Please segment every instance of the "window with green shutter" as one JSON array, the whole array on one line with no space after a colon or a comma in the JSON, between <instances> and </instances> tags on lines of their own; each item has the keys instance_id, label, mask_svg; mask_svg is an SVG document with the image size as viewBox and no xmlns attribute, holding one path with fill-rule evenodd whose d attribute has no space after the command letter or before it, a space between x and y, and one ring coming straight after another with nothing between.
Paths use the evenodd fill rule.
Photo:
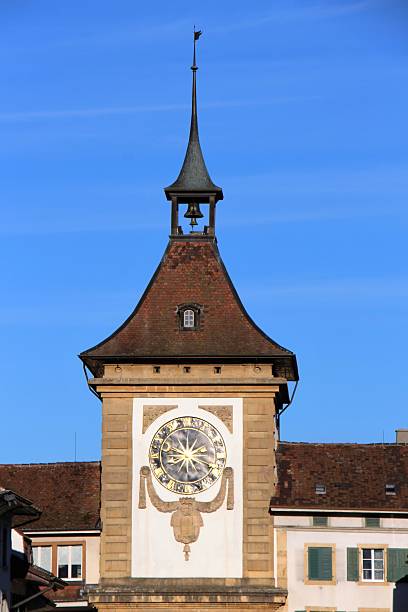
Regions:
<instances>
[{"instance_id":1,"label":"window with green shutter","mask_svg":"<svg viewBox=\"0 0 408 612\"><path fill-rule=\"evenodd\" d=\"M328 524L328 517L326 516L319 516L315 515L317 516L313 516L313 526L327 526Z\"/></svg>"},{"instance_id":2,"label":"window with green shutter","mask_svg":"<svg viewBox=\"0 0 408 612\"><path fill-rule=\"evenodd\" d=\"M347 581L359 581L359 570L358 557L359 553L358 548L347 548Z\"/></svg>"},{"instance_id":3,"label":"window with green shutter","mask_svg":"<svg viewBox=\"0 0 408 612\"><path fill-rule=\"evenodd\" d=\"M369 517L365 517L365 526L374 528L376 527L380 527L380 519L379 517L371 516L367 516Z\"/></svg>"},{"instance_id":4,"label":"window with green shutter","mask_svg":"<svg viewBox=\"0 0 408 612\"><path fill-rule=\"evenodd\" d=\"M333 579L332 556L333 550L331 546L323 547L318 547L310 546L308 549L308 579L311 581L330 581Z\"/></svg>"},{"instance_id":5,"label":"window with green shutter","mask_svg":"<svg viewBox=\"0 0 408 612\"><path fill-rule=\"evenodd\" d=\"M408 549L388 548L387 555L388 555L387 562L387 580L390 582L395 582L408 574Z\"/></svg>"}]
</instances>

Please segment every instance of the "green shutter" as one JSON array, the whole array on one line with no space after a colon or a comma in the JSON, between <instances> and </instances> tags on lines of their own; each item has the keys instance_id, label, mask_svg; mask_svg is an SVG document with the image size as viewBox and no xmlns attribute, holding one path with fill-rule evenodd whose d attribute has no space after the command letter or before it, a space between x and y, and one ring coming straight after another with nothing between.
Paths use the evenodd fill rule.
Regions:
<instances>
[{"instance_id":1,"label":"green shutter","mask_svg":"<svg viewBox=\"0 0 408 612\"><path fill-rule=\"evenodd\" d=\"M380 519L379 517L367 516L369 517L365 517L365 526L369 528L372 527L379 527L380 525Z\"/></svg>"},{"instance_id":2,"label":"green shutter","mask_svg":"<svg viewBox=\"0 0 408 612\"><path fill-rule=\"evenodd\" d=\"M387 567L387 580L390 582L396 582L401 578L408 574L408 549L388 548Z\"/></svg>"},{"instance_id":3,"label":"green shutter","mask_svg":"<svg viewBox=\"0 0 408 612\"><path fill-rule=\"evenodd\" d=\"M315 515L317 516L313 516L313 526L327 526L328 524L328 517L326 516L319 516Z\"/></svg>"},{"instance_id":4,"label":"green shutter","mask_svg":"<svg viewBox=\"0 0 408 612\"><path fill-rule=\"evenodd\" d=\"M328 581L332 580L332 547L308 547L308 576L309 580L317 580Z\"/></svg>"},{"instance_id":5,"label":"green shutter","mask_svg":"<svg viewBox=\"0 0 408 612\"><path fill-rule=\"evenodd\" d=\"M347 548L347 581L359 581L358 556L358 548Z\"/></svg>"}]
</instances>

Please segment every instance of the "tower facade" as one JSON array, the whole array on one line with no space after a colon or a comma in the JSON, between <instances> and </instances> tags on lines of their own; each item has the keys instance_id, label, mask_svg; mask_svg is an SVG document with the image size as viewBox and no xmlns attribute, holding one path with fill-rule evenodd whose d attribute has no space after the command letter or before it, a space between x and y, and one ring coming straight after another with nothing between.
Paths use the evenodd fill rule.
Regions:
<instances>
[{"instance_id":1,"label":"tower facade","mask_svg":"<svg viewBox=\"0 0 408 612\"><path fill-rule=\"evenodd\" d=\"M206 167L199 142L197 114L195 45L200 33L195 32L191 124L186 156L177 180L164 191L171 205L171 231L168 246L157 269L133 313L111 336L79 356L91 374L89 385L102 401L103 418L100 582L88 594L98 610L215 610L235 607L240 610L277 609L285 603L286 591L276 588L276 553L268 504L275 485L276 417L288 400L287 382L298 379L295 355L269 338L248 316L222 262L216 242L216 204L223 199L223 190L212 182ZM184 218L190 221L191 231L183 229Z\"/></svg>"}]
</instances>

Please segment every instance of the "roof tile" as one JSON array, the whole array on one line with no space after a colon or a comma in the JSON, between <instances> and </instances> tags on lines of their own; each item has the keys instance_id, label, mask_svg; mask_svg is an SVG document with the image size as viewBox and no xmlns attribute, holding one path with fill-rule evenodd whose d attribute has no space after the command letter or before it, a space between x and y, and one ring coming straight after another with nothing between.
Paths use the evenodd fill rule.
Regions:
<instances>
[{"instance_id":1,"label":"roof tile","mask_svg":"<svg viewBox=\"0 0 408 612\"><path fill-rule=\"evenodd\" d=\"M100 462L67 462L65 463L28 464L0 464L0 486L11 489L32 501L42 512L41 518L26 529L33 530L85 530L97 528L99 519L100 499Z\"/></svg>"},{"instance_id":2,"label":"roof tile","mask_svg":"<svg viewBox=\"0 0 408 612\"><path fill-rule=\"evenodd\" d=\"M408 511L408 445L390 444L299 443L282 442L278 445L277 456L278 485L276 495L271 498L271 512L275 508L308 508L362 510L362 509ZM396 484L396 495L386 495L385 484ZM316 484L325 484L327 493L322 495L315 492Z\"/></svg>"},{"instance_id":3,"label":"roof tile","mask_svg":"<svg viewBox=\"0 0 408 612\"><path fill-rule=\"evenodd\" d=\"M82 353L80 357L94 370L93 360L121 358L207 358L280 358L287 368L284 377L290 379L297 378L296 358L294 354L278 344L261 331L247 314L234 288L213 241L197 240L180 240L172 239L158 268L135 310L119 329L106 339L94 347ZM176 306L189 303L200 304L203 308L199 329L186 332L179 327Z\"/></svg>"}]
</instances>

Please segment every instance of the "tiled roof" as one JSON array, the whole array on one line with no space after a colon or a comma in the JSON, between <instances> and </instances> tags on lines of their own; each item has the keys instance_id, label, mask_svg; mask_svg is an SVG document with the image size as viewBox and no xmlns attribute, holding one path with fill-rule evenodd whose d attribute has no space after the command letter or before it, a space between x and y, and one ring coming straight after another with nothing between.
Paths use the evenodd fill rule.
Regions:
<instances>
[{"instance_id":1,"label":"tiled roof","mask_svg":"<svg viewBox=\"0 0 408 612\"><path fill-rule=\"evenodd\" d=\"M29 525L24 529L33 530L83 530L94 529L98 526L100 503L100 462L68 462L64 463L30 464L0 464L0 486L10 489L29 499L42 510L41 518Z\"/></svg>"},{"instance_id":2,"label":"tiled roof","mask_svg":"<svg viewBox=\"0 0 408 612\"><path fill-rule=\"evenodd\" d=\"M347 510L408 511L408 445L394 444L352 444L330 443L304 443L282 442L278 444L277 459L278 485L276 494L271 500L271 511L284 508L312 508ZM396 495L387 495L385 491L385 484L395 485ZM317 484L325 485L326 494L317 494L315 490Z\"/></svg>"},{"instance_id":3,"label":"tiled roof","mask_svg":"<svg viewBox=\"0 0 408 612\"><path fill-rule=\"evenodd\" d=\"M93 372L97 371L98 362L118 359L169 358L205 358L230 359L259 358L276 360L276 375L291 379L297 379L296 357L293 353L276 343L259 329L246 312L233 286L214 242L210 240L182 240L172 239L159 266L135 310L120 328L104 341L79 355ZM176 312L179 305L192 303L202 305L199 329L185 331L180 328Z\"/></svg>"}]
</instances>

